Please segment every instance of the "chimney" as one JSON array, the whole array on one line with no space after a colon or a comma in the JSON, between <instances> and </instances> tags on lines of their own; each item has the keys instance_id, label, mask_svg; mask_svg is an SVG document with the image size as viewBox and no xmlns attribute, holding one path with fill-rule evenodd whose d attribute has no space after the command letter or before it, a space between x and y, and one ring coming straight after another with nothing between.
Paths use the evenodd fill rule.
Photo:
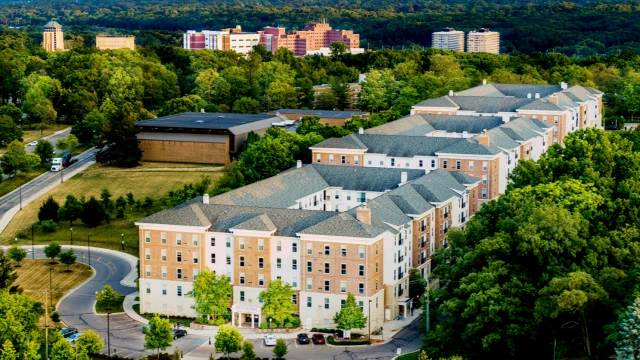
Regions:
<instances>
[{"instance_id":1,"label":"chimney","mask_svg":"<svg viewBox=\"0 0 640 360\"><path fill-rule=\"evenodd\" d=\"M487 131L485 128L482 133L483 134L478 135L477 139L479 143L485 146L489 146L490 144L490 140L488 134L487 136Z\"/></svg>"},{"instance_id":2,"label":"chimney","mask_svg":"<svg viewBox=\"0 0 640 360\"><path fill-rule=\"evenodd\" d=\"M538 99L540 98L540 94L539 93L535 93L535 98Z\"/></svg>"},{"instance_id":3,"label":"chimney","mask_svg":"<svg viewBox=\"0 0 640 360\"><path fill-rule=\"evenodd\" d=\"M301 168L302 166L302 162L301 160L297 160L296 167L297 168Z\"/></svg>"},{"instance_id":4,"label":"chimney","mask_svg":"<svg viewBox=\"0 0 640 360\"><path fill-rule=\"evenodd\" d=\"M558 103L558 96L555 94L553 94L549 96L549 102L550 102L557 105Z\"/></svg>"},{"instance_id":5,"label":"chimney","mask_svg":"<svg viewBox=\"0 0 640 360\"><path fill-rule=\"evenodd\" d=\"M454 96L454 91L453 90L449 90L449 96Z\"/></svg>"},{"instance_id":6,"label":"chimney","mask_svg":"<svg viewBox=\"0 0 640 360\"><path fill-rule=\"evenodd\" d=\"M483 79L482 84L485 85L487 84L487 80L485 79Z\"/></svg>"},{"instance_id":7,"label":"chimney","mask_svg":"<svg viewBox=\"0 0 640 360\"><path fill-rule=\"evenodd\" d=\"M371 225L371 210L367 208L366 204L365 203L362 207L357 209L356 212L356 219L359 221L368 225Z\"/></svg>"},{"instance_id":8,"label":"chimney","mask_svg":"<svg viewBox=\"0 0 640 360\"><path fill-rule=\"evenodd\" d=\"M532 98L532 94L530 93L528 93L527 95L527 99L528 97L529 99Z\"/></svg>"},{"instance_id":9,"label":"chimney","mask_svg":"<svg viewBox=\"0 0 640 360\"><path fill-rule=\"evenodd\" d=\"M203 204L209 204L209 196L208 194L204 194L203 197Z\"/></svg>"},{"instance_id":10,"label":"chimney","mask_svg":"<svg viewBox=\"0 0 640 360\"><path fill-rule=\"evenodd\" d=\"M201 108L200 111L201 114L204 114L205 113L205 109L203 108Z\"/></svg>"},{"instance_id":11,"label":"chimney","mask_svg":"<svg viewBox=\"0 0 640 360\"><path fill-rule=\"evenodd\" d=\"M462 136L462 138L466 138L468 137L468 133L467 131L463 131L462 134L461 138Z\"/></svg>"},{"instance_id":12,"label":"chimney","mask_svg":"<svg viewBox=\"0 0 640 360\"><path fill-rule=\"evenodd\" d=\"M566 90L568 88L568 84L565 82L561 82L561 84L560 85L562 90Z\"/></svg>"},{"instance_id":13,"label":"chimney","mask_svg":"<svg viewBox=\"0 0 640 360\"><path fill-rule=\"evenodd\" d=\"M360 134L364 134L364 130L361 126L361 128L359 128L358 133Z\"/></svg>"},{"instance_id":14,"label":"chimney","mask_svg":"<svg viewBox=\"0 0 640 360\"><path fill-rule=\"evenodd\" d=\"M408 179L408 175L406 171L402 171L404 172L401 172L401 180L399 186L403 185L403 184L407 183Z\"/></svg>"}]
</instances>

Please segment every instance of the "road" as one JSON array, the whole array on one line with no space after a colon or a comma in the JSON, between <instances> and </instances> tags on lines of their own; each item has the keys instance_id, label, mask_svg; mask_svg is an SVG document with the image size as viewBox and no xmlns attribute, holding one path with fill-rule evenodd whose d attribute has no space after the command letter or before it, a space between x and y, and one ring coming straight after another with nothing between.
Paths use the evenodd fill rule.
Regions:
<instances>
[{"instance_id":1,"label":"road","mask_svg":"<svg viewBox=\"0 0 640 360\"><path fill-rule=\"evenodd\" d=\"M57 309L63 322L68 326L78 328L80 333L90 329L98 333L105 342L105 348L103 352L107 353L107 341L110 337L111 354L125 357L138 358L155 353L144 349L144 336L142 332L142 324L130 318L123 313L109 315L109 324L107 324L107 315L94 314L95 295L104 285L109 284L120 294L125 295L136 291L135 287L128 287L121 284L121 280L131 271L131 264L124 259L110 252L105 252L98 248L91 247L91 265L95 272L95 276L60 301ZM204 343L208 338L192 335L175 340L173 345L177 346L186 354ZM75 251L79 262L88 263L87 252L76 248ZM43 250L35 248L35 258L45 258ZM31 249L27 247L29 253L27 259L32 258ZM166 352L173 352L174 346ZM110 336L106 336L108 326ZM63 250L68 249L64 245Z\"/></svg>"},{"instance_id":2,"label":"road","mask_svg":"<svg viewBox=\"0 0 640 360\"><path fill-rule=\"evenodd\" d=\"M50 137L44 138L44 140L48 140L53 146L55 150L55 147L58 139L62 139L67 137L70 134L71 128L69 128L59 133L54 135L53 135L48 136ZM31 146L27 145L26 147L26 151L27 153L31 153L35 150L35 146ZM58 152L57 149L56 152Z\"/></svg>"},{"instance_id":3,"label":"road","mask_svg":"<svg viewBox=\"0 0 640 360\"><path fill-rule=\"evenodd\" d=\"M22 190L17 189L1 198L0 199L0 218L8 211L12 208L20 204L21 198L26 199L38 194L41 190L61 181L61 176L67 171L72 170L94 160L97 149L93 148L75 157L79 161L60 172L47 172L38 177L26 184L22 186Z\"/></svg>"}]
</instances>

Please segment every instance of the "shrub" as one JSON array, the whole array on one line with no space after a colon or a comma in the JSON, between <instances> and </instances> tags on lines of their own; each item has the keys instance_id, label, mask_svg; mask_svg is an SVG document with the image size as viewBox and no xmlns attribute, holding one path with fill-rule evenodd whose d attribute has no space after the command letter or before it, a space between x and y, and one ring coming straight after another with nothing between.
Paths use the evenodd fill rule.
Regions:
<instances>
[{"instance_id":1,"label":"shrub","mask_svg":"<svg viewBox=\"0 0 640 360\"><path fill-rule=\"evenodd\" d=\"M276 323L272 323L270 326L270 328L277 328L278 325Z\"/></svg>"},{"instance_id":2,"label":"shrub","mask_svg":"<svg viewBox=\"0 0 640 360\"><path fill-rule=\"evenodd\" d=\"M218 326L223 325L227 322L226 321L223 317L218 317L215 321L215 323L214 324Z\"/></svg>"},{"instance_id":3,"label":"shrub","mask_svg":"<svg viewBox=\"0 0 640 360\"><path fill-rule=\"evenodd\" d=\"M41 227L43 231L48 233L52 233L56 232L57 228L57 224L52 220L45 220L41 222Z\"/></svg>"},{"instance_id":4,"label":"shrub","mask_svg":"<svg viewBox=\"0 0 640 360\"><path fill-rule=\"evenodd\" d=\"M301 325L301 321L300 318L296 317L291 320L291 324L295 327L299 327Z\"/></svg>"},{"instance_id":5,"label":"shrub","mask_svg":"<svg viewBox=\"0 0 640 360\"><path fill-rule=\"evenodd\" d=\"M294 326L290 323L286 323L285 326L285 328L289 329L293 327Z\"/></svg>"},{"instance_id":6,"label":"shrub","mask_svg":"<svg viewBox=\"0 0 640 360\"><path fill-rule=\"evenodd\" d=\"M265 322L264 322L260 324L259 327L260 329L264 329L263 330L268 328L268 324Z\"/></svg>"},{"instance_id":7,"label":"shrub","mask_svg":"<svg viewBox=\"0 0 640 360\"><path fill-rule=\"evenodd\" d=\"M345 340L339 341L335 340L333 336L330 335L326 337L327 344L328 343L332 345L370 345L370 344L369 340Z\"/></svg>"},{"instance_id":8,"label":"shrub","mask_svg":"<svg viewBox=\"0 0 640 360\"><path fill-rule=\"evenodd\" d=\"M50 315L50 319L55 323L61 322L60 321L60 314L56 311L55 311Z\"/></svg>"}]
</instances>

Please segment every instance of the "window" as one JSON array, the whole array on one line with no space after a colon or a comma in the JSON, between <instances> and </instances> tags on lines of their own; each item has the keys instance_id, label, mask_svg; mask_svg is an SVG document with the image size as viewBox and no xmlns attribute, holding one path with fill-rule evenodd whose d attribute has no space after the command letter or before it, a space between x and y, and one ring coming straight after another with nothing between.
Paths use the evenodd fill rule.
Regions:
<instances>
[{"instance_id":1,"label":"window","mask_svg":"<svg viewBox=\"0 0 640 360\"><path fill-rule=\"evenodd\" d=\"M211 247L215 247L216 245L216 241L215 237L213 237L210 239L210 243Z\"/></svg>"},{"instance_id":2,"label":"window","mask_svg":"<svg viewBox=\"0 0 640 360\"><path fill-rule=\"evenodd\" d=\"M431 160L431 167L434 168L436 167L436 160Z\"/></svg>"},{"instance_id":3,"label":"window","mask_svg":"<svg viewBox=\"0 0 640 360\"><path fill-rule=\"evenodd\" d=\"M324 301L324 307L325 309L329 309L330 307L330 302L329 298L325 298Z\"/></svg>"},{"instance_id":4,"label":"window","mask_svg":"<svg viewBox=\"0 0 640 360\"><path fill-rule=\"evenodd\" d=\"M487 189L482 189L482 198L487 198Z\"/></svg>"},{"instance_id":5,"label":"window","mask_svg":"<svg viewBox=\"0 0 640 360\"><path fill-rule=\"evenodd\" d=\"M447 160L443 160L442 163L442 168L445 169L448 167L448 162Z\"/></svg>"},{"instance_id":6,"label":"window","mask_svg":"<svg viewBox=\"0 0 640 360\"><path fill-rule=\"evenodd\" d=\"M292 302L297 305L297 294L292 294Z\"/></svg>"},{"instance_id":7,"label":"window","mask_svg":"<svg viewBox=\"0 0 640 360\"><path fill-rule=\"evenodd\" d=\"M357 165L359 164L359 158L358 156L354 156L354 164Z\"/></svg>"},{"instance_id":8,"label":"window","mask_svg":"<svg viewBox=\"0 0 640 360\"><path fill-rule=\"evenodd\" d=\"M377 256L379 253L378 249L379 251L379 244L376 244L376 248L375 252Z\"/></svg>"},{"instance_id":9,"label":"window","mask_svg":"<svg viewBox=\"0 0 640 360\"><path fill-rule=\"evenodd\" d=\"M192 245L194 246L198 246L199 244L199 236L197 235L192 235Z\"/></svg>"},{"instance_id":10,"label":"window","mask_svg":"<svg viewBox=\"0 0 640 360\"><path fill-rule=\"evenodd\" d=\"M297 243L295 242L293 243L292 244L292 251L293 253L297 253Z\"/></svg>"},{"instance_id":11,"label":"window","mask_svg":"<svg viewBox=\"0 0 640 360\"><path fill-rule=\"evenodd\" d=\"M181 244L182 246L182 234L176 234L176 245L180 246Z\"/></svg>"},{"instance_id":12,"label":"window","mask_svg":"<svg viewBox=\"0 0 640 360\"><path fill-rule=\"evenodd\" d=\"M245 284L245 273L239 273L239 283L241 284Z\"/></svg>"},{"instance_id":13,"label":"window","mask_svg":"<svg viewBox=\"0 0 640 360\"><path fill-rule=\"evenodd\" d=\"M324 255L326 256L330 256L330 245L324 245Z\"/></svg>"},{"instance_id":14,"label":"window","mask_svg":"<svg viewBox=\"0 0 640 360\"><path fill-rule=\"evenodd\" d=\"M349 192L345 193L347 194L346 197L347 201L351 201L351 193Z\"/></svg>"},{"instance_id":15,"label":"window","mask_svg":"<svg viewBox=\"0 0 640 360\"><path fill-rule=\"evenodd\" d=\"M347 273L347 264L343 263L341 265L341 273L342 275L346 275Z\"/></svg>"},{"instance_id":16,"label":"window","mask_svg":"<svg viewBox=\"0 0 640 360\"><path fill-rule=\"evenodd\" d=\"M246 239L243 238L239 239L239 248L240 250L244 250L245 248L245 240Z\"/></svg>"},{"instance_id":17,"label":"window","mask_svg":"<svg viewBox=\"0 0 640 360\"><path fill-rule=\"evenodd\" d=\"M365 251L364 246L359 246L358 249L358 258L363 259L365 258Z\"/></svg>"},{"instance_id":18,"label":"window","mask_svg":"<svg viewBox=\"0 0 640 360\"><path fill-rule=\"evenodd\" d=\"M151 286L152 285L148 284L146 286L146 293L149 294L151 293Z\"/></svg>"},{"instance_id":19,"label":"window","mask_svg":"<svg viewBox=\"0 0 640 360\"><path fill-rule=\"evenodd\" d=\"M146 277L151 277L151 267L150 265L146 265L145 268L145 273Z\"/></svg>"},{"instance_id":20,"label":"window","mask_svg":"<svg viewBox=\"0 0 640 360\"><path fill-rule=\"evenodd\" d=\"M240 267L244 267L245 265L245 258L244 256L240 256L239 259L239 265Z\"/></svg>"},{"instance_id":21,"label":"window","mask_svg":"<svg viewBox=\"0 0 640 360\"><path fill-rule=\"evenodd\" d=\"M325 274L329 274L330 272L330 263L325 263L324 266L324 272Z\"/></svg>"},{"instance_id":22,"label":"window","mask_svg":"<svg viewBox=\"0 0 640 360\"><path fill-rule=\"evenodd\" d=\"M361 264L360 266L359 264L359 276L364 276L365 268L365 266Z\"/></svg>"},{"instance_id":23,"label":"window","mask_svg":"<svg viewBox=\"0 0 640 360\"><path fill-rule=\"evenodd\" d=\"M167 267L163 266L161 269L162 273L162 278L167 278Z\"/></svg>"},{"instance_id":24,"label":"window","mask_svg":"<svg viewBox=\"0 0 640 360\"><path fill-rule=\"evenodd\" d=\"M282 261L281 258L277 258L276 260L276 264L278 269L281 269L282 265Z\"/></svg>"},{"instance_id":25,"label":"window","mask_svg":"<svg viewBox=\"0 0 640 360\"><path fill-rule=\"evenodd\" d=\"M150 249L145 249L145 258L146 260L150 260L151 258L151 256Z\"/></svg>"},{"instance_id":26,"label":"window","mask_svg":"<svg viewBox=\"0 0 640 360\"><path fill-rule=\"evenodd\" d=\"M559 116L554 116L554 123L557 124L558 124L559 120Z\"/></svg>"},{"instance_id":27,"label":"window","mask_svg":"<svg viewBox=\"0 0 640 360\"><path fill-rule=\"evenodd\" d=\"M482 175L482 184L486 185L487 183L487 177L486 175Z\"/></svg>"},{"instance_id":28,"label":"window","mask_svg":"<svg viewBox=\"0 0 640 360\"><path fill-rule=\"evenodd\" d=\"M405 164L406 167L409 167L410 165L409 161L408 163L407 161Z\"/></svg>"},{"instance_id":29,"label":"window","mask_svg":"<svg viewBox=\"0 0 640 360\"><path fill-rule=\"evenodd\" d=\"M177 296L180 297L182 296L182 286L177 286Z\"/></svg>"},{"instance_id":30,"label":"window","mask_svg":"<svg viewBox=\"0 0 640 360\"><path fill-rule=\"evenodd\" d=\"M332 164L334 163L334 156L335 155L331 154L329 156L329 163Z\"/></svg>"},{"instance_id":31,"label":"window","mask_svg":"<svg viewBox=\"0 0 640 360\"><path fill-rule=\"evenodd\" d=\"M297 281L297 277L293 277L292 280L292 287L295 288L298 286Z\"/></svg>"},{"instance_id":32,"label":"window","mask_svg":"<svg viewBox=\"0 0 640 360\"><path fill-rule=\"evenodd\" d=\"M341 162L342 164L346 164L346 156L342 155L344 156L341 156Z\"/></svg>"},{"instance_id":33,"label":"window","mask_svg":"<svg viewBox=\"0 0 640 360\"><path fill-rule=\"evenodd\" d=\"M346 299L341 299L341 308L342 308L344 307L346 303Z\"/></svg>"},{"instance_id":34,"label":"window","mask_svg":"<svg viewBox=\"0 0 640 360\"><path fill-rule=\"evenodd\" d=\"M364 283L359 283L358 286L358 293L360 294L364 294Z\"/></svg>"},{"instance_id":35,"label":"window","mask_svg":"<svg viewBox=\"0 0 640 360\"><path fill-rule=\"evenodd\" d=\"M260 257L258 259L258 268L263 269L264 267L264 258Z\"/></svg>"},{"instance_id":36,"label":"window","mask_svg":"<svg viewBox=\"0 0 640 360\"><path fill-rule=\"evenodd\" d=\"M294 259L292 261L292 268L293 270L297 270L297 261L298 260Z\"/></svg>"},{"instance_id":37,"label":"window","mask_svg":"<svg viewBox=\"0 0 640 360\"><path fill-rule=\"evenodd\" d=\"M228 255L226 257L226 265L231 265L231 257L232 256ZM243 259L245 258L243 257L242 257Z\"/></svg>"},{"instance_id":38,"label":"window","mask_svg":"<svg viewBox=\"0 0 640 360\"><path fill-rule=\"evenodd\" d=\"M325 292L329 292L330 290L330 280L324 280L324 290Z\"/></svg>"},{"instance_id":39,"label":"window","mask_svg":"<svg viewBox=\"0 0 640 360\"><path fill-rule=\"evenodd\" d=\"M167 295L167 286L163 284L162 287L162 295Z\"/></svg>"},{"instance_id":40,"label":"window","mask_svg":"<svg viewBox=\"0 0 640 360\"><path fill-rule=\"evenodd\" d=\"M195 269L193 271L193 281L195 281L199 273L199 270Z\"/></svg>"},{"instance_id":41,"label":"window","mask_svg":"<svg viewBox=\"0 0 640 360\"><path fill-rule=\"evenodd\" d=\"M181 262L182 260L182 253L181 251L177 251L176 254L176 260L177 262Z\"/></svg>"},{"instance_id":42,"label":"window","mask_svg":"<svg viewBox=\"0 0 640 360\"><path fill-rule=\"evenodd\" d=\"M166 244L167 243L166 240L166 233L161 233L161 242L162 244Z\"/></svg>"},{"instance_id":43,"label":"window","mask_svg":"<svg viewBox=\"0 0 640 360\"><path fill-rule=\"evenodd\" d=\"M423 167L423 160L419 160L419 167Z\"/></svg>"},{"instance_id":44,"label":"window","mask_svg":"<svg viewBox=\"0 0 640 360\"><path fill-rule=\"evenodd\" d=\"M456 169L459 170L461 169L461 161L456 161Z\"/></svg>"},{"instance_id":45,"label":"window","mask_svg":"<svg viewBox=\"0 0 640 360\"><path fill-rule=\"evenodd\" d=\"M264 240L262 239L258 239L258 251L264 251Z\"/></svg>"},{"instance_id":46,"label":"window","mask_svg":"<svg viewBox=\"0 0 640 360\"><path fill-rule=\"evenodd\" d=\"M245 293L244 291L240 291L240 301L243 302L245 301Z\"/></svg>"},{"instance_id":47,"label":"window","mask_svg":"<svg viewBox=\"0 0 640 360\"><path fill-rule=\"evenodd\" d=\"M312 290L313 288L313 279L311 278L307 278L307 290Z\"/></svg>"},{"instance_id":48,"label":"window","mask_svg":"<svg viewBox=\"0 0 640 360\"><path fill-rule=\"evenodd\" d=\"M312 299L311 297L307 297L307 307L311 308L312 306Z\"/></svg>"},{"instance_id":49,"label":"window","mask_svg":"<svg viewBox=\"0 0 640 360\"><path fill-rule=\"evenodd\" d=\"M145 233L145 241L146 243L150 243L151 237L150 233L151 232L147 231Z\"/></svg>"},{"instance_id":50,"label":"window","mask_svg":"<svg viewBox=\"0 0 640 360\"><path fill-rule=\"evenodd\" d=\"M192 260L194 264L197 264L198 262L198 254L199 253L196 252L192 253Z\"/></svg>"},{"instance_id":51,"label":"window","mask_svg":"<svg viewBox=\"0 0 640 360\"><path fill-rule=\"evenodd\" d=\"M384 165L384 161L382 159L380 162L381 167L382 166Z\"/></svg>"},{"instance_id":52,"label":"window","mask_svg":"<svg viewBox=\"0 0 640 360\"><path fill-rule=\"evenodd\" d=\"M395 159L393 158L391 158L391 166L395 166Z\"/></svg>"},{"instance_id":53,"label":"window","mask_svg":"<svg viewBox=\"0 0 640 360\"><path fill-rule=\"evenodd\" d=\"M474 170L474 163L473 161L469 161L469 170Z\"/></svg>"},{"instance_id":54,"label":"window","mask_svg":"<svg viewBox=\"0 0 640 360\"><path fill-rule=\"evenodd\" d=\"M558 133L558 129L556 128L554 128L554 135L557 135Z\"/></svg>"},{"instance_id":55,"label":"window","mask_svg":"<svg viewBox=\"0 0 640 360\"><path fill-rule=\"evenodd\" d=\"M276 247L276 251L278 251L278 252L282 250L282 242L283 241L279 240L278 239Z\"/></svg>"},{"instance_id":56,"label":"window","mask_svg":"<svg viewBox=\"0 0 640 360\"><path fill-rule=\"evenodd\" d=\"M487 162L483 162L483 170L486 171L488 167L488 163Z\"/></svg>"},{"instance_id":57,"label":"window","mask_svg":"<svg viewBox=\"0 0 640 360\"><path fill-rule=\"evenodd\" d=\"M214 264L216 263L216 254L211 254L211 263Z\"/></svg>"},{"instance_id":58,"label":"window","mask_svg":"<svg viewBox=\"0 0 640 360\"><path fill-rule=\"evenodd\" d=\"M312 261L307 261L307 272L311 273L313 270L313 265Z\"/></svg>"},{"instance_id":59,"label":"window","mask_svg":"<svg viewBox=\"0 0 640 360\"><path fill-rule=\"evenodd\" d=\"M341 281L340 284L340 292L342 293L346 293L347 289L347 282L345 281Z\"/></svg>"},{"instance_id":60,"label":"window","mask_svg":"<svg viewBox=\"0 0 640 360\"><path fill-rule=\"evenodd\" d=\"M378 273L379 264L376 260L375 267L375 272Z\"/></svg>"},{"instance_id":61,"label":"window","mask_svg":"<svg viewBox=\"0 0 640 360\"><path fill-rule=\"evenodd\" d=\"M182 269L178 268L177 270L176 268L176 278L179 280L183 279L182 278Z\"/></svg>"},{"instance_id":62,"label":"window","mask_svg":"<svg viewBox=\"0 0 640 360\"><path fill-rule=\"evenodd\" d=\"M165 250L161 250L161 261L166 261L167 259L167 251Z\"/></svg>"},{"instance_id":63,"label":"window","mask_svg":"<svg viewBox=\"0 0 640 360\"><path fill-rule=\"evenodd\" d=\"M346 245L341 245L341 257L345 257L347 256L347 252Z\"/></svg>"},{"instance_id":64,"label":"window","mask_svg":"<svg viewBox=\"0 0 640 360\"><path fill-rule=\"evenodd\" d=\"M264 275L260 274L259 276L258 274L258 285L260 286L264 286Z\"/></svg>"},{"instance_id":65,"label":"window","mask_svg":"<svg viewBox=\"0 0 640 360\"><path fill-rule=\"evenodd\" d=\"M226 240L226 246L227 248L231 248L231 241L230 237L227 237Z\"/></svg>"},{"instance_id":66,"label":"window","mask_svg":"<svg viewBox=\"0 0 640 360\"><path fill-rule=\"evenodd\" d=\"M364 312L364 303L363 301L359 301L359 306L362 312L363 310Z\"/></svg>"},{"instance_id":67,"label":"window","mask_svg":"<svg viewBox=\"0 0 640 360\"><path fill-rule=\"evenodd\" d=\"M312 255L313 251L313 244L311 243L307 243L307 253L308 255Z\"/></svg>"}]
</instances>

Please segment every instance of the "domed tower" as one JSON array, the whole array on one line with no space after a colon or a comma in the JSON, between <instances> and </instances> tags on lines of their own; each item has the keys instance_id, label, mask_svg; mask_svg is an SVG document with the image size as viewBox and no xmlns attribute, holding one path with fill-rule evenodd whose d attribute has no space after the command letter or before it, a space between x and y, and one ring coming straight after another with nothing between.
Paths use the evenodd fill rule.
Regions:
<instances>
[{"instance_id":1,"label":"domed tower","mask_svg":"<svg viewBox=\"0 0 640 360\"><path fill-rule=\"evenodd\" d=\"M43 45L46 51L51 52L59 50L64 50L63 35L62 27L58 22L54 21L50 21L44 25L43 40Z\"/></svg>"}]
</instances>

